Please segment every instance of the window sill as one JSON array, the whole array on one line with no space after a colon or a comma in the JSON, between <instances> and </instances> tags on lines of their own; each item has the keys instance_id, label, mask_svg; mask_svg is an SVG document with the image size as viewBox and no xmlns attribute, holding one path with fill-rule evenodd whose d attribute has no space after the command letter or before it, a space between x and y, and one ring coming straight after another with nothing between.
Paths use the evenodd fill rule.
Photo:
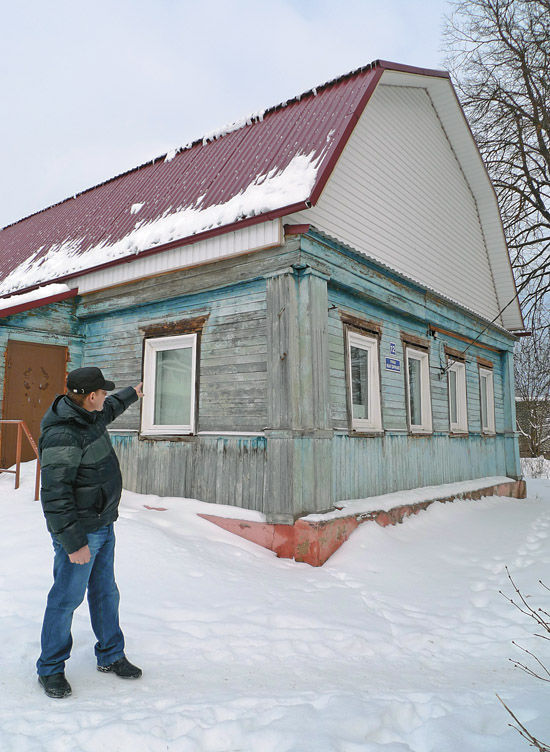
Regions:
<instances>
[{"instance_id":1,"label":"window sill","mask_svg":"<svg viewBox=\"0 0 550 752\"><path fill-rule=\"evenodd\" d=\"M194 434L194 431L190 428L180 428L172 426L168 426L160 428L156 428L140 429L140 435L149 437L153 436L163 435L161 436L172 435L188 436Z\"/></svg>"},{"instance_id":2,"label":"window sill","mask_svg":"<svg viewBox=\"0 0 550 752\"><path fill-rule=\"evenodd\" d=\"M384 436L385 433L383 429L374 430L376 429L369 430L367 429L357 429L351 428L348 433L350 437L365 438L375 438Z\"/></svg>"},{"instance_id":3,"label":"window sill","mask_svg":"<svg viewBox=\"0 0 550 752\"><path fill-rule=\"evenodd\" d=\"M461 438L465 439L469 438L470 435L468 431L453 431L449 432L449 438Z\"/></svg>"},{"instance_id":4,"label":"window sill","mask_svg":"<svg viewBox=\"0 0 550 752\"><path fill-rule=\"evenodd\" d=\"M138 437L140 441L170 441L174 442L181 441L190 441L198 438L195 434L189 433L184 434L180 433L152 433L140 432Z\"/></svg>"}]
</instances>

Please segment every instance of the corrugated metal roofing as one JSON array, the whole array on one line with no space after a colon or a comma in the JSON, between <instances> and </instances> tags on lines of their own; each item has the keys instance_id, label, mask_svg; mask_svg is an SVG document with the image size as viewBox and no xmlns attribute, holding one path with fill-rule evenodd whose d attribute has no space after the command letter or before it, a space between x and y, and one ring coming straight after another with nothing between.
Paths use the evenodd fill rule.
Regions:
<instances>
[{"instance_id":1,"label":"corrugated metal roofing","mask_svg":"<svg viewBox=\"0 0 550 752\"><path fill-rule=\"evenodd\" d=\"M227 203L232 198L241 194L261 176L282 173L298 155L307 155L318 161L315 181L309 193L290 206L284 202L267 213L236 217L235 221L209 232L225 232L236 227L305 207L308 202L315 203L384 68L400 66L377 61L267 111L255 121L206 142L201 140L180 151L171 159L159 158L0 230L0 282L19 267L23 268L29 260L35 265L49 253L50 258L59 246L75 240L79 248L74 255L84 257L87 251L102 244L112 244L126 237L140 225L152 223L175 212L190 208L202 210ZM19 280L9 289L4 285L3 294L55 279L71 277L58 268L54 274L49 273L45 279ZM202 234L177 240L191 242L207 234ZM97 255L92 266L83 262L83 268L98 268ZM443 73L411 69L416 72L447 76ZM144 204L136 214L131 211L132 205ZM115 261L122 261L131 251Z\"/></svg>"}]
</instances>

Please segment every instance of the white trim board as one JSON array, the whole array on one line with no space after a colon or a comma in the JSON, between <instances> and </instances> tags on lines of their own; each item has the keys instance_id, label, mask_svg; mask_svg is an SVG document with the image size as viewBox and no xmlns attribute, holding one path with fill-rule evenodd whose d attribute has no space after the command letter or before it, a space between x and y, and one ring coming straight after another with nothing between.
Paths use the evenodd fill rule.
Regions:
<instances>
[{"instance_id":1,"label":"white trim board","mask_svg":"<svg viewBox=\"0 0 550 752\"><path fill-rule=\"evenodd\" d=\"M79 294L83 294L180 269L267 248L280 246L283 242L282 220L280 218L219 235L194 243L163 251L130 261L125 260L120 263L98 271L85 274L74 279L74 286L78 286Z\"/></svg>"}]
</instances>

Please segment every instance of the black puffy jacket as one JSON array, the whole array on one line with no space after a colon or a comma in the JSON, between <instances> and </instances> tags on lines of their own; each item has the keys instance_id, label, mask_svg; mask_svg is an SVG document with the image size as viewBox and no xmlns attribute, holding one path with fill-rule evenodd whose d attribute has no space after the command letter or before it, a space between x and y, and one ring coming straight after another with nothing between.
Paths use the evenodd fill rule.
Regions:
<instances>
[{"instance_id":1,"label":"black puffy jacket","mask_svg":"<svg viewBox=\"0 0 550 752\"><path fill-rule=\"evenodd\" d=\"M136 392L132 387L128 387L106 398L102 410L91 412L81 408L64 395L56 398L41 422L41 433L39 441L39 454L41 465L41 500L49 531L54 534L68 554L75 552L88 543L86 533L93 532L117 519L122 486L122 480L118 461L105 427L138 399Z\"/></svg>"}]
</instances>

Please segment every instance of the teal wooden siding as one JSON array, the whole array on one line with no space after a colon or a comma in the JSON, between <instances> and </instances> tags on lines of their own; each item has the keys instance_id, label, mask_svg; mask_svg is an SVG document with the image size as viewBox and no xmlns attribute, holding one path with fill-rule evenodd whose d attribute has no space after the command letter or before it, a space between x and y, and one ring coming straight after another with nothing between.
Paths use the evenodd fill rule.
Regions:
<instances>
[{"instance_id":1,"label":"teal wooden siding","mask_svg":"<svg viewBox=\"0 0 550 752\"><path fill-rule=\"evenodd\" d=\"M495 423L497 433L504 430L503 362L500 354L477 346L471 346L455 337L439 334L435 340L428 335L428 320L423 324L368 303L360 304L351 295L329 288L329 336L331 403L331 414L334 429L348 428L344 341L344 325L340 317L341 313L353 314L357 319L378 324L381 328L380 347L380 368L383 422L384 430L407 430L405 372L404 367L405 355L401 335L415 335L429 342L432 419L434 432L449 432L449 414L447 376L441 374L440 368L446 365L445 345L460 351L466 350L466 368L468 425L471 433L481 433L480 413L478 357L493 363L495 403ZM401 373L385 370L385 357L394 357L401 363ZM390 343L396 344L395 356L390 355Z\"/></svg>"},{"instance_id":2,"label":"teal wooden siding","mask_svg":"<svg viewBox=\"0 0 550 752\"><path fill-rule=\"evenodd\" d=\"M264 511L269 521L290 522L299 515L329 510L335 501L480 477L520 475L514 412L512 356L514 337L490 325L470 347L460 337L475 339L487 322L331 240L312 232L275 250L267 250L102 291L7 319L0 326L0 347L10 337L70 346L71 367L96 364L120 387L137 384L142 378L144 328L204 318L199 343L197 436L153 438L140 436L140 405L133 405L112 427L113 442L121 462L125 488L143 493L188 497ZM350 431L347 401L345 341L343 315L375 325L380 334L380 370L383 435L367 436ZM423 338L429 345L433 433L427 436L410 435L407 422L403 335ZM440 370L446 364L445 345L466 353L468 436L450 435L447 378ZM481 433L478 358L493 362L496 434L490 437ZM386 356L401 360L400 374L384 369ZM429 335L430 326L454 333Z\"/></svg>"},{"instance_id":3,"label":"teal wooden siding","mask_svg":"<svg viewBox=\"0 0 550 752\"><path fill-rule=\"evenodd\" d=\"M265 493L266 438L261 437L243 437L213 436L201 437L199 441L182 442L166 441L139 441L137 434L114 434L111 437L123 471L125 489L140 493L191 498L214 503L231 505L269 513L269 501Z\"/></svg>"},{"instance_id":4,"label":"teal wooden siding","mask_svg":"<svg viewBox=\"0 0 550 752\"><path fill-rule=\"evenodd\" d=\"M501 355L478 346L472 346L454 337L440 334L434 339L428 335L428 321L419 322L371 302L360 300L350 292L331 288L329 283L329 316L330 390L332 425L337 432L332 443L333 479L333 496L335 500L366 497L399 490L489 476L519 474L518 470L506 456L504 409L503 362ZM382 412L384 435L365 438L353 435L348 429L344 337L342 314L352 314L356 319L380 326L380 369ZM401 334L415 335L429 342L430 371L433 433L428 436L409 436L406 415L405 356ZM441 374L441 367L446 365L445 345L466 353L468 437L450 436L447 375ZM481 436L478 356L493 363L496 436ZM401 362L401 373L385 370L385 357L394 357ZM395 344L395 355L391 356L390 343Z\"/></svg>"},{"instance_id":5,"label":"teal wooden siding","mask_svg":"<svg viewBox=\"0 0 550 752\"><path fill-rule=\"evenodd\" d=\"M202 316L208 317L200 339L198 431L261 431L266 424L267 416L266 393L266 323L265 280L257 280L232 287L173 298L166 301L145 303L114 312L88 316L87 302L82 303L79 313L84 323L86 345L83 364L100 366L115 382L118 387L138 384L142 377L143 328L154 323L170 322ZM140 430L139 405L133 405L117 422L117 428Z\"/></svg>"},{"instance_id":6,"label":"teal wooden siding","mask_svg":"<svg viewBox=\"0 0 550 752\"><path fill-rule=\"evenodd\" d=\"M150 493L187 495L221 503L233 503L266 512L271 520L283 522L306 512L327 510L335 500L364 497L404 489L495 475L519 476L510 390L504 383L513 348L513 338L492 326L481 336L480 343L472 346L451 335L429 336L430 324L472 339L486 326L476 317L377 267L330 242L321 244L304 237L298 260L293 247L280 254L272 271L265 268L265 258L247 269L255 278L155 302L143 298L134 306L126 292L124 309L106 313L107 299L100 303L92 296L78 310L86 323L86 362L105 366L113 378L133 384L141 369L142 326L148 322L208 315L201 342L198 431L264 433L262 437L197 436L178 442L138 440L139 416L136 407L116 427L136 430L135 434L114 436L129 487ZM383 436L362 437L348 430L343 314L378 325L380 332L380 364ZM409 435L407 423L403 335L418 336L429 343L433 434L426 436ZM440 370L446 364L445 345L466 353L468 437L450 436L447 377ZM478 357L493 362L496 436L481 434ZM401 373L385 370L385 357L390 357L390 342L396 345L395 357L401 361ZM319 372L328 369L327 394Z\"/></svg>"},{"instance_id":7,"label":"teal wooden siding","mask_svg":"<svg viewBox=\"0 0 550 752\"><path fill-rule=\"evenodd\" d=\"M487 438L473 435L466 439L451 438L446 434L435 433L427 437L414 437L404 434L386 432L384 436L364 438L337 433L332 443L333 477L333 500L358 499L401 490L478 478L507 475L506 439L503 435Z\"/></svg>"}]
</instances>

